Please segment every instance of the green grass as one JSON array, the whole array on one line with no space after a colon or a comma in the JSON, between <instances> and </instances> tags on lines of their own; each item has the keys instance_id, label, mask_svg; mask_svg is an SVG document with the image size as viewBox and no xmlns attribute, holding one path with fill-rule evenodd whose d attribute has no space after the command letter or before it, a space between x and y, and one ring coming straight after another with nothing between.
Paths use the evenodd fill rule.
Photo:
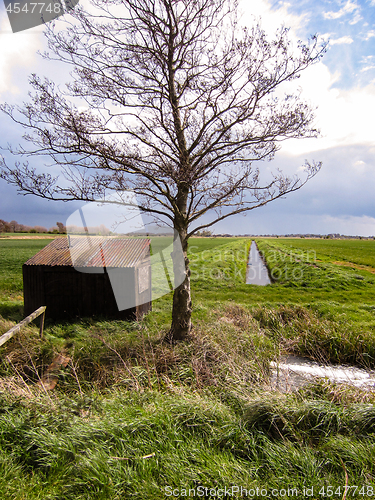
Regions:
<instances>
[{"instance_id":1,"label":"green grass","mask_svg":"<svg viewBox=\"0 0 375 500\"><path fill-rule=\"evenodd\" d=\"M50 242L50 240L38 239L33 240L31 239L7 240L0 240L0 281L1 285L0 294L1 300L12 297L16 294L22 299L23 282L22 281L22 265L31 257Z\"/></svg>"},{"instance_id":2,"label":"green grass","mask_svg":"<svg viewBox=\"0 0 375 500\"><path fill-rule=\"evenodd\" d=\"M276 335L283 337L282 343L294 341L294 352L333 362L345 362L374 367L375 353L375 269L370 266L375 241L347 240L264 239L258 241L258 246L265 258L271 274L275 279L275 284L269 287L268 303L259 304L257 313ZM349 248L346 264L352 263L356 266L366 264L366 270L336 264L344 261L343 249ZM273 304L274 295L283 297L283 301Z\"/></svg>"},{"instance_id":3,"label":"green grass","mask_svg":"<svg viewBox=\"0 0 375 500\"><path fill-rule=\"evenodd\" d=\"M295 251L310 257L310 261L315 255L317 259L330 262L335 261L343 261L350 262L361 265L369 266L375 270L375 240L343 239L334 240L326 239L306 239L302 238L296 239L288 239L278 238L271 241L278 247L282 245L286 247L293 248Z\"/></svg>"},{"instance_id":4,"label":"green grass","mask_svg":"<svg viewBox=\"0 0 375 500\"><path fill-rule=\"evenodd\" d=\"M38 251L48 244L52 240L36 239L5 239L0 239L0 315L18 322L23 318L23 292L22 265Z\"/></svg>"},{"instance_id":5,"label":"green grass","mask_svg":"<svg viewBox=\"0 0 375 500\"><path fill-rule=\"evenodd\" d=\"M354 291L365 287L370 294L373 290L375 281L375 241L371 240L364 241L360 240L333 240L330 247L325 239L321 245L321 240L275 240L258 240L258 246L264 255L272 276L274 280L289 287L307 287L313 289L322 288L335 291L342 290Z\"/></svg>"},{"instance_id":6,"label":"green grass","mask_svg":"<svg viewBox=\"0 0 375 500\"><path fill-rule=\"evenodd\" d=\"M45 338L40 339L36 325L28 326L0 348L0 491L5 499L141 499L176 498L168 492L177 489L181 497L187 490L200 488L224 488L266 489L269 499L271 489L295 488L303 499L303 488L314 488L314 498L324 498L321 489L331 485L336 493L333 498L343 498L346 473L350 484L360 486L346 498L371 498L371 494L359 488L375 486L375 392L322 381L303 388L292 394L271 393L267 387L270 370L269 363L281 354L303 354L315 359L375 367L375 302L372 251L374 242L288 239L259 239L258 244L277 280L271 285L262 288L244 283L250 240L242 238L196 238L191 240L189 255L192 270L193 332L189 342L172 345L163 342L171 318L171 294L153 302L153 310L139 323L85 318L75 323L46 323ZM0 240L0 334L22 318L22 263L49 242L46 240ZM70 357L69 365L60 369L58 385L53 391L44 392L37 383L58 352ZM240 498L235 489L232 498Z\"/></svg>"},{"instance_id":7,"label":"green grass","mask_svg":"<svg viewBox=\"0 0 375 500\"><path fill-rule=\"evenodd\" d=\"M17 401L2 394L0 420L0 448L2 455L0 462L0 486L4 498L114 499L127 498L143 499L166 498L167 487L182 489L212 488L219 489L235 487L273 489L296 488L301 499L304 486L318 490L329 485L337 489L345 484L345 469L350 478L350 484L373 485L375 450L374 435L375 409L367 403L356 403L343 407L326 399L310 400L298 394L289 396L259 395L235 408L221 402L207 394L187 393L162 394L157 392L135 393L112 391L104 395L93 394L89 397L38 397L32 400ZM359 494L355 498L368 498Z\"/></svg>"}]
</instances>

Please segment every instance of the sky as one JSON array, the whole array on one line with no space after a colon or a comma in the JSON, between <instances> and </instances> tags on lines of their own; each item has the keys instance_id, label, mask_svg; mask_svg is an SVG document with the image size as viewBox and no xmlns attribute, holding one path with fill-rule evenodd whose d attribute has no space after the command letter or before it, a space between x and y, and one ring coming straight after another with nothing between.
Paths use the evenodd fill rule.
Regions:
<instances>
[{"instance_id":1,"label":"sky","mask_svg":"<svg viewBox=\"0 0 375 500\"><path fill-rule=\"evenodd\" d=\"M301 0L288 2L267 0L243 0L240 4L243 24L251 25L260 19L264 29L272 35L282 24L290 29L290 38L295 41L317 34L329 42L328 50L322 60L305 71L297 82L303 97L315 108L316 124L321 131L319 139L290 140L284 143L272 162L259 164L260 168L270 169L274 171L278 168L298 173L305 160L323 161L322 170L300 190L243 216L234 216L214 226L213 233L250 234L287 234L306 233L321 234L338 233L348 235L375 236L375 197L373 193L375 185L375 0ZM12 33L2 2L0 12L0 102L21 103L28 100L28 76L35 72L40 76L54 74L59 83L69 79L66 65L45 61L37 54L45 48L43 29L39 27L17 33ZM0 219L17 221L24 224L51 227L58 221L64 222L82 204L50 202L33 197L17 195L16 189L0 180ZM0 121L0 146L17 145L24 130L3 117ZM9 162L13 161L3 152Z\"/></svg>"}]
</instances>

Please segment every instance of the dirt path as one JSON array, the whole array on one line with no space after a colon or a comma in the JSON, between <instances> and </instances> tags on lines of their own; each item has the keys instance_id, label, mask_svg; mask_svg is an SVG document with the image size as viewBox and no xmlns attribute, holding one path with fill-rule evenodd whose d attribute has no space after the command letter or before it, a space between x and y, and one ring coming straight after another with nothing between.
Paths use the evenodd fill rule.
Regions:
<instances>
[{"instance_id":1,"label":"dirt path","mask_svg":"<svg viewBox=\"0 0 375 500\"><path fill-rule=\"evenodd\" d=\"M375 274L375 269L369 266L355 264L355 263L343 261L335 261L331 263L339 266L349 267L355 269L362 270Z\"/></svg>"}]
</instances>

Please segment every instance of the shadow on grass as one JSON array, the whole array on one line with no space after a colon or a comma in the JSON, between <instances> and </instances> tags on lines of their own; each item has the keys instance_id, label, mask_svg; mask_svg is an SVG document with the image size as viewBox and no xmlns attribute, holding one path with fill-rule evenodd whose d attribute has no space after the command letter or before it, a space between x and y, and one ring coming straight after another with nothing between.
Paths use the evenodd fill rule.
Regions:
<instances>
[{"instance_id":1,"label":"shadow on grass","mask_svg":"<svg viewBox=\"0 0 375 500\"><path fill-rule=\"evenodd\" d=\"M17 302L5 301L0 303L0 314L4 319L17 322L21 322L24 317L24 308L22 302Z\"/></svg>"}]
</instances>

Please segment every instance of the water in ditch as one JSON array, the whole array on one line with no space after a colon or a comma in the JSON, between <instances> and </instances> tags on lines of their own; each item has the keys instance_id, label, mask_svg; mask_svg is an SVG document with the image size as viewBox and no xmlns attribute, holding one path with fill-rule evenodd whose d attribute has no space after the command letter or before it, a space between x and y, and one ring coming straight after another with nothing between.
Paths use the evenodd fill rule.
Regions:
<instances>
[{"instance_id":1,"label":"water in ditch","mask_svg":"<svg viewBox=\"0 0 375 500\"><path fill-rule=\"evenodd\" d=\"M249 254L249 258L247 266L246 279L246 284L251 284L264 286L272 283L269 276L268 270L259 252L255 241L252 241Z\"/></svg>"},{"instance_id":2,"label":"water in ditch","mask_svg":"<svg viewBox=\"0 0 375 500\"><path fill-rule=\"evenodd\" d=\"M321 379L325 379L335 383L345 383L356 387L370 389L375 389L375 370L367 370L351 366L340 365L320 364L303 357L293 356L282 358L277 362L271 362L272 375L270 382L272 388L282 391L291 391L296 390L306 384Z\"/></svg>"},{"instance_id":3,"label":"water in ditch","mask_svg":"<svg viewBox=\"0 0 375 500\"><path fill-rule=\"evenodd\" d=\"M272 388L282 391L289 391L296 390L300 387L315 380L325 379L335 383L346 383L356 387L371 389L375 389L375 370L367 370L351 366L323 364L302 357L294 356L280 358L280 361L271 363L272 374L270 384ZM257 248L255 241L252 241L249 256L246 278L246 283L264 286L271 283L268 270Z\"/></svg>"}]
</instances>

